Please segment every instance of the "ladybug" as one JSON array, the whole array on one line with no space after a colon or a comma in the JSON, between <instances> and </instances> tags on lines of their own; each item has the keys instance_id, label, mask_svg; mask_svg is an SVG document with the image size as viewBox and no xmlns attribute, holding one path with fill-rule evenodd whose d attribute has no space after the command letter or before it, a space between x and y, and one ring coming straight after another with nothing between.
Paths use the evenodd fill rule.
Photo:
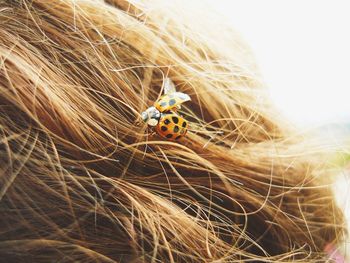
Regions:
<instances>
[{"instance_id":1,"label":"ladybug","mask_svg":"<svg viewBox=\"0 0 350 263\"><path fill-rule=\"evenodd\" d=\"M175 86L172 81L166 77L164 87L164 95L159 98L154 104L141 114L142 120L148 124L148 126L153 127L156 133L162 137L171 140L177 140L186 135L188 127L188 122L183 118L177 114L177 109L179 109L181 104L187 101L190 101L191 99L186 93L176 92Z\"/></svg>"}]
</instances>

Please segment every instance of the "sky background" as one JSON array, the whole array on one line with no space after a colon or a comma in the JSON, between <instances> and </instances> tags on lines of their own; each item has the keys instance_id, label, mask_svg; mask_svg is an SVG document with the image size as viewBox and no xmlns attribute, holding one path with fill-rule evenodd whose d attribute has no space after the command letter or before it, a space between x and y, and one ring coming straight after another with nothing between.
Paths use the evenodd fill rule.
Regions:
<instances>
[{"instance_id":1,"label":"sky background","mask_svg":"<svg viewBox=\"0 0 350 263\"><path fill-rule=\"evenodd\" d=\"M296 124L311 126L340 121L350 121L350 1L344 0L320 1L310 0L306 1L298 0L289 1L273 0L210 0L214 7L231 21L233 26L243 37L253 50L265 80L270 89L271 95L276 105Z\"/></svg>"}]
</instances>

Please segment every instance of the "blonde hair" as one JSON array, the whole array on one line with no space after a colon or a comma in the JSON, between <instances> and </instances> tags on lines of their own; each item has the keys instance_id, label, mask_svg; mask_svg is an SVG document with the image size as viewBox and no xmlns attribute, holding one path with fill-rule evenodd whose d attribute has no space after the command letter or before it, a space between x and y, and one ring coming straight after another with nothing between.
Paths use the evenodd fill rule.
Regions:
<instances>
[{"instance_id":1,"label":"blonde hair","mask_svg":"<svg viewBox=\"0 0 350 263\"><path fill-rule=\"evenodd\" d=\"M270 102L250 51L237 34L219 20L215 14L188 7L186 2L154 0L135 4L120 0L98 1L54 0L7 0L0 3L0 132L0 219L0 252L8 261L24 259L39 262L58 260L62 262L205 262L269 261L284 262L326 260L323 248L328 243L338 243L344 233L342 214L334 203L320 149L306 146L305 138L280 118ZM174 82L178 90L190 95L193 100L182 107L181 114L192 123L190 130L181 142L171 142L149 135L145 125L139 125L140 114L161 95L166 76Z\"/></svg>"}]
</instances>

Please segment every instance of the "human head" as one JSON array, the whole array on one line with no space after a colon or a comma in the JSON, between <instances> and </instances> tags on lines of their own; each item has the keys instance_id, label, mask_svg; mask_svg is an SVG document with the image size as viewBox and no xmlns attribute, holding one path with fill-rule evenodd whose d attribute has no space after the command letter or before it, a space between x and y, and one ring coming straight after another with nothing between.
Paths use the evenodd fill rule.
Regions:
<instances>
[{"instance_id":1,"label":"human head","mask_svg":"<svg viewBox=\"0 0 350 263\"><path fill-rule=\"evenodd\" d=\"M303 137L278 116L278 112L270 102L251 52L238 35L213 17L218 18L208 11L201 13L199 8L190 9L185 2L150 1L134 4L124 1L95 1L51 0L15 1L9 0L1 2L0 21L0 104L1 150L0 228L3 238L0 251L9 260L103 262L172 262L307 261L323 260L325 256L323 249L327 243L337 243L344 232L341 213L334 203L327 179L323 157L307 145ZM167 77L171 78L179 90L191 96L192 101L182 107L181 114L191 121L192 128L181 143L151 138L143 126L137 125L141 115L162 93L162 84Z\"/></svg>"}]
</instances>

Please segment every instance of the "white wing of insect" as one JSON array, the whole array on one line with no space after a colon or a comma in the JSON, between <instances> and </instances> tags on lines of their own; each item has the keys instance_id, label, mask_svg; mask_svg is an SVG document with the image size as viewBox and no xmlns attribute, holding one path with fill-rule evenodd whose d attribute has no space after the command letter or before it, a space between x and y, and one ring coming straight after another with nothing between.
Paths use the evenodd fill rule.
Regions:
<instances>
[{"instance_id":1,"label":"white wing of insect","mask_svg":"<svg viewBox=\"0 0 350 263\"><path fill-rule=\"evenodd\" d=\"M175 85L170 78L165 78L164 83L164 94L170 94L176 92L176 88Z\"/></svg>"},{"instance_id":2,"label":"white wing of insect","mask_svg":"<svg viewBox=\"0 0 350 263\"><path fill-rule=\"evenodd\" d=\"M164 94L169 94L174 93L176 92L176 88L174 83L173 82L170 78L165 78L164 83ZM177 109L181 109L181 105L176 105Z\"/></svg>"}]
</instances>

